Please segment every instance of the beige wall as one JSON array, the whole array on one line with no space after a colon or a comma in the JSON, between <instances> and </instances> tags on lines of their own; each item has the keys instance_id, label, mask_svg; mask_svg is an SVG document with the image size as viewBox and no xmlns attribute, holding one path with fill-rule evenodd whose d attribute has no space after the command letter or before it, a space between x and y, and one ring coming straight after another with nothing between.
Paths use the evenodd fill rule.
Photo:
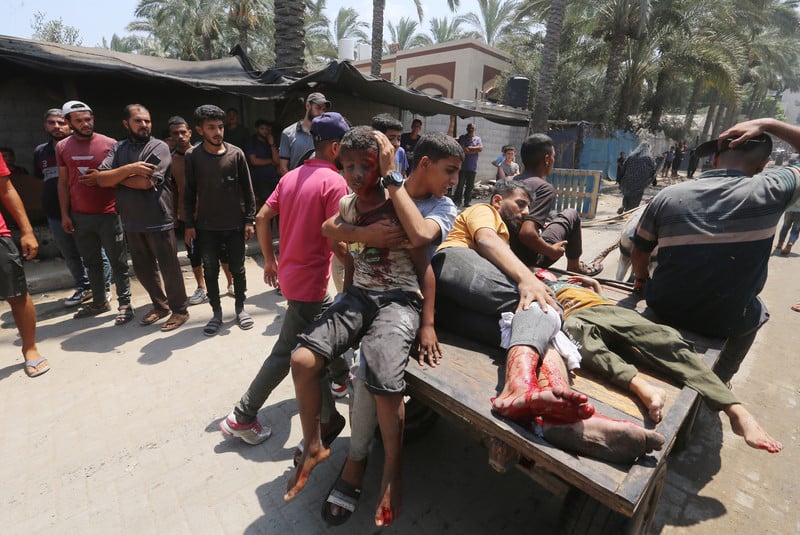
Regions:
<instances>
[{"instance_id":1,"label":"beige wall","mask_svg":"<svg viewBox=\"0 0 800 535\"><path fill-rule=\"evenodd\" d=\"M461 100L475 100L476 92L480 100L484 83L484 67L488 66L503 72L510 67L510 57L501 51L486 46L474 39L465 39L432 46L401 51L397 54L385 56L382 63L382 73L383 77L401 85L415 88L424 82L437 80L451 91L446 97ZM449 76L443 74L441 66L455 62L455 71L451 79L443 80ZM354 64L361 72L370 73L370 65L368 61L361 61ZM409 82L409 70L413 79Z\"/></svg>"}]
</instances>

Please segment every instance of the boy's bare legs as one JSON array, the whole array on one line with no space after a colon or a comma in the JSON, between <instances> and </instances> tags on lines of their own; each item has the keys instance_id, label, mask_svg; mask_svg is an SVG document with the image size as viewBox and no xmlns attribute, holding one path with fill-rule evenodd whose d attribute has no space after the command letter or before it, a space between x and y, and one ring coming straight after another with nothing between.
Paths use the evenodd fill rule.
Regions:
<instances>
[{"instance_id":1,"label":"boy's bare legs","mask_svg":"<svg viewBox=\"0 0 800 535\"><path fill-rule=\"evenodd\" d=\"M743 437L748 445L756 449L762 449L772 453L777 453L783 450L783 444L770 436L760 425L744 406L740 404L732 404L723 407L723 411L729 418L731 426L735 434Z\"/></svg>"},{"instance_id":2,"label":"boy's bare legs","mask_svg":"<svg viewBox=\"0 0 800 535\"><path fill-rule=\"evenodd\" d=\"M638 374L630 380L629 388L646 406L650 418L653 422L658 423L662 420L662 411L664 407L666 398L666 394L663 389L653 386Z\"/></svg>"},{"instance_id":3,"label":"boy's bare legs","mask_svg":"<svg viewBox=\"0 0 800 535\"><path fill-rule=\"evenodd\" d=\"M402 489L401 482L401 456L405 411L402 394L393 394L375 396L378 420L385 454L381 485L380 498L375 516L375 524L380 527L390 526L398 516L400 511Z\"/></svg>"},{"instance_id":4,"label":"boy's bare legs","mask_svg":"<svg viewBox=\"0 0 800 535\"><path fill-rule=\"evenodd\" d=\"M287 491L284 497L284 501L290 501L303 489L311 472L315 466L328 458L330 454L330 450L322 445L320 427L321 395L319 374L324 366L324 359L307 348L300 346L293 353L291 359L291 369L303 434L303 452L295 471L287 485Z\"/></svg>"},{"instance_id":5,"label":"boy's bare legs","mask_svg":"<svg viewBox=\"0 0 800 535\"><path fill-rule=\"evenodd\" d=\"M540 388L537 378L537 368L540 358L538 352L530 346L518 345L510 348L507 352L505 385L500 395L492 400L493 409L503 416L516 421L525 421L543 415L553 416L565 421L575 421L590 417L594 412L594 408L587 403L588 397L573 391L562 381L545 390Z\"/></svg>"}]
</instances>

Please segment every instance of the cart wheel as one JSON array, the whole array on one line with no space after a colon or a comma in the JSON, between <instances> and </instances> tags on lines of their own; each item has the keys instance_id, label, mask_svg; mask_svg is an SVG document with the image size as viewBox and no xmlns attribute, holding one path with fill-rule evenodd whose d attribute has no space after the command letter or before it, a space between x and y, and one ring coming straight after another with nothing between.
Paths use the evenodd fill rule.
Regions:
<instances>
[{"instance_id":1,"label":"cart wheel","mask_svg":"<svg viewBox=\"0 0 800 535\"><path fill-rule=\"evenodd\" d=\"M667 471L666 461L658 469L652 486L643 498L638 510L631 518L611 510L593 498L573 487L568 492L564 502L560 516L559 531L560 535L638 535L647 533L651 525L660 498L662 493Z\"/></svg>"}]
</instances>

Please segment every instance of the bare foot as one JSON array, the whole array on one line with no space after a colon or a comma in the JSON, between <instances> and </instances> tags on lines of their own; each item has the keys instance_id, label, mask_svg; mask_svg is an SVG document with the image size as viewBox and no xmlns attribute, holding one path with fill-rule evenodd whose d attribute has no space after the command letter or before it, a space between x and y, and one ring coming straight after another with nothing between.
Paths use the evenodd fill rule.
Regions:
<instances>
[{"instance_id":1,"label":"bare foot","mask_svg":"<svg viewBox=\"0 0 800 535\"><path fill-rule=\"evenodd\" d=\"M662 435L654 431L645 429L633 423L609 419L599 415L588 419L569 424L556 424L546 421L543 426L544 438L558 447L591 457L616 463L629 464L645 454L662 448L665 440Z\"/></svg>"},{"instance_id":2,"label":"bare foot","mask_svg":"<svg viewBox=\"0 0 800 535\"><path fill-rule=\"evenodd\" d=\"M392 480L386 480L385 473L381 483L381 498L376 511L375 518L375 524L379 527L389 527L398 517L400 512L402 489L401 481L399 476Z\"/></svg>"},{"instance_id":3,"label":"bare foot","mask_svg":"<svg viewBox=\"0 0 800 535\"><path fill-rule=\"evenodd\" d=\"M287 491L284 497L285 502L291 501L304 487L307 482L309 475L316 465L327 459L330 455L330 449L324 447L319 443L304 447L303 454L294 472L287 485Z\"/></svg>"},{"instance_id":4,"label":"bare foot","mask_svg":"<svg viewBox=\"0 0 800 535\"><path fill-rule=\"evenodd\" d=\"M765 450L771 453L777 453L782 451L783 447L782 443L773 438L766 432L749 412L740 404L733 404L726 407L724 411L729 417L731 426L734 433L744 438L746 443L752 448Z\"/></svg>"},{"instance_id":5,"label":"bare foot","mask_svg":"<svg viewBox=\"0 0 800 535\"><path fill-rule=\"evenodd\" d=\"M583 394L558 386L550 390L538 390L532 387L526 392L514 391L504 397L502 396L492 399L493 409L500 414L514 421L528 421L538 416L543 416L555 418L563 422L569 423L588 418L594 414L594 407L588 403L588 398Z\"/></svg>"},{"instance_id":6,"label":"bare foot","mask_svg":"<svg viewBox=\"0 0 800 535\"><path fill-rule=\"evenodd\" d=\"M666 399L666 394L664 390L652 385L638 375L635 375L631 381L629 386L631 391L643 402L647 409L650 418L654 423L658 423L663 419L662 411L664 407Z\"/></svg>"}]
</instances>

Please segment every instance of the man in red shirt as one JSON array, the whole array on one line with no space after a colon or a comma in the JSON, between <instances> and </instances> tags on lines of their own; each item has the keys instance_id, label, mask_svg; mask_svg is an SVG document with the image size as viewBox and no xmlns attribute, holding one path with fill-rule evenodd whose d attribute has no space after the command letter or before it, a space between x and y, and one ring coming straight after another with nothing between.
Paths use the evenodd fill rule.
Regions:
<instances>
[{"instance_id":1,"label":"man in red shirt","mask_svg":"<svg viewBox=\"0 0 800 535\"><path fill-rule=\"evenodd\" d=\"M338 173L340 140L350 128L340 114L329 111L314 119L310 128L315 141L316 156L284 175L258 214L256 220L258 238L264 258L264 282L273 287L280 287L288 305L279 337L270 354L237 405L219 425L224 434L236 436L250 444L257 444L269 438L271 429L259 423L257 414L267 398L289 372L291 353L297 344L297 338L332 301L327 291L331 270L332 246L339 242L330 242L320 231L323 222L339 211L339 201L348 191L346 180ZM326 375L321 384L323 398L322 433L328 444L340 433L345 423L344 417L336 412ZM280 262L275 258L270 223L278 214L281 240ZM342 256L347 254L343 246L336 252Z\"/></svg>"},{"instance_id":2,"label":"man in red shirt","mask_svg":"<svg viewBox=\"0 0 800 535\"><path fill-rule=\"evenodd\" d=\"M74 317L79 318L93 316L111 310L106 298L101 249L105 250L111 264L119 306L115 324L121 325L133 319L133 310L130 300L130 284L127 254L121 222L116 212L115 189L99 187L95 181L80 180L89 170L98 168L116 142L113 138L94 132L94 116L91 108L81 101L68 101L62 108L63 115L73 130L73 134L56 145L56 155L59 172L58 192L64 232L74 234L76 244L87 269L93 296L92 303L78 310Z\"/></svg>"},{"instance_id":3,"label":"man in red shirt","mask_svg":"<svg viewBox=\"0 0 800 535\"><path fill-rule=\"evenodd\" d=\"M21 200L9 179L10 172L0 155L0 201L17 223L21 233L20 242L22 250L22 257L14 244L2 214L0 214L0 294L9 304L22 341L22 351L25 361L25 372L30 377L36 377L49 371L48 360L39 354L35 340L36 318L35 309L28 290L22 263L22 258L29 260L34 258L38 251L38 244Z\"/></svg>"}]
</instances>

